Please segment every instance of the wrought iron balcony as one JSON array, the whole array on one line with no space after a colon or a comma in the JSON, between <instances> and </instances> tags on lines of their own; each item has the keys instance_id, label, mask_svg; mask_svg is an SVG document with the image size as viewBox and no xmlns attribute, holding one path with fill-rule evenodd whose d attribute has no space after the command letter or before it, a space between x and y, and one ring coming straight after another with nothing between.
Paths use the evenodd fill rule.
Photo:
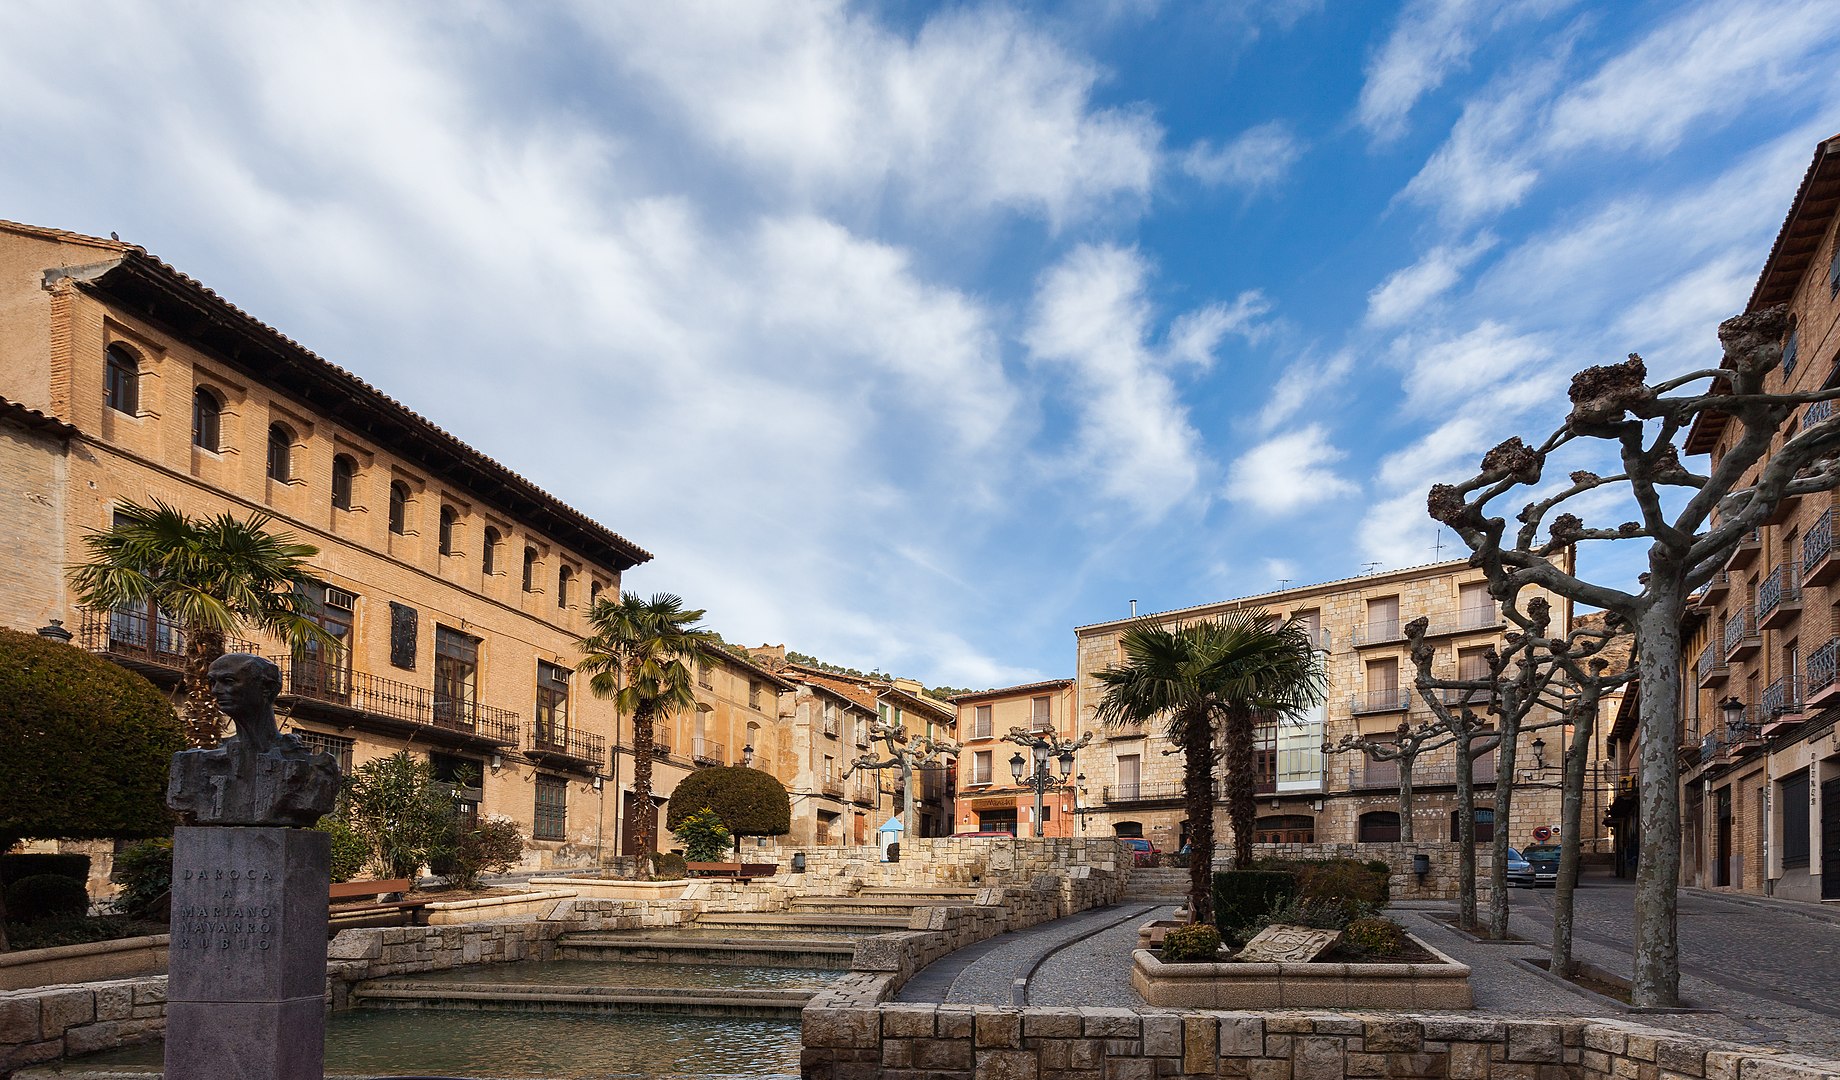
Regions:
<instances>
[{"instance_id":1,"label":"wrought iron balcony","mask_svg":"<svg viewBox=\"0 0 1840 1080\"><path fill-rule=\"evenodd\" d=\"M1831 417L1834 404L1832 400L1824 400L1809 404L1802 414L1800 425L1801 429L1806 429Z\"/></svg>"},{"instance_id":2,"label":"wrought iron balcony","mask_svg":"<svg viewBox=\"0 0 1840 1080\"><path fill-rule=\"evenodd\" d=\"M1799 715L1802 710L1800 690L1795 677L1786 675L1770 683L1763 691L1760 703L1762 718L1766 723L1787 716Z\"/></svg>"},{"instance_id":3,"label":"wrought iron balcony","mask_svg":"<svg viewBox=\"0 0 1840 1080\"><path fill-rule=\"evenodd\" d=\"M1719 685L1726 681L1729 672L1719 643L1710 643L1703 648L1696 664L1696 671L1699 687L1703 689Z\"/></svg>"},{"instance_id":4,"label":"wrought iron balcony","mask_svg":"<svg viewBox=\"0 0 1840 1080\"><path fill-rule=\"evenodd\" d=\"M151 668L170 677L183 673L186 660L187 638L185 631L163 615L150 616L147 611L127 608L111 610L87 608L80 613L77 642L84 650L105 655L135 669ZM260 649L252 642L228 637L224 644L226 652L260 653Z\"/></svg>"},{"instance_id":5,"label":"wrought iron balcony","mask_svg":"<svg viewBox=\"0 0 1840 1080\"><path fill-rule=\"evenodd\" d=\"M1504 626L1504 620L1498 605L1492 604L1485 606L1461 609L1455 617L1432 621L1428 626L1426 636L1433 637L1493 630Z\"/></svg>"},{"instance_id":6,"label":"wrought iron balcony","mask_svg":"<svg viewBox=\"0 0 1840 1080\"><path fill-rule=\"evenodd\" d=\"M561 762L574 762L598 766L605 754L605 740L601 735L573 729L560 725L538 721L528 726L529 742L525 753L535 759L549 759Z\"/></svg>"},{"instance_id":7,"label":"wrought iron balcony","mask_svg":"<svg viewBox=\"0 0 1840 1080\"><path fill-rule=\"evenodd\" d=\"M1491 694L1489 688L1479 687L1461 688L1455 687L1445 687L1435 691L1440 702L1447 705L1484 705L1490 700Z\"/></svg>"},{"instance_id":8,"label":"wrought iron balcony","mask_svg":"<svg viewBox=\"0 0 1840 1080\"><path fill-rule=\"evenodd\" d=\"M283 668L283 694L292 697L294 710L305 713L319 712L340 719L347 719L392 732L421 729L447 733L460 743L473 741L512 748L519 743L519 713L437 693L431 689L344 668L340 665L304 658L290 658Z\"/></svg>"},{"instance_id":9,"label":"wrought iron balcony","mask_svg":"<svg viewBox=\"0 0 1840 1080\"><path fill-rule=\"evenodd\" d=\"M1729 557L1726 566L1732 570L1742 570L1753 564L1761 554L1762 544L1759 529L1753 529L1744 535Z\"/></svg>"},{"instance_id":10,"label":"wrought iron balcony","mask_svg":"<svg viewBox=\"0 0 1840 1080\"><path fill-rule=\"evenodd\" d=\"M1805 669L1804 705L1812 708L1840 695L1840 637L1830 637L1827 641L1814 649L1807 658Z\"/></svg>"},{"instance_id":11,"label":"wrought iron balcony","mask_svg":"<svg viewBox=\"0 0 1840 1080\"><path fill-rule=\"evenodd\" d=\"M1840 577L1840 558L1834 558L1833 529L1834 510L1829 507L1817 520L1803 537L1802 546L1801 576L1804 583L1811 586L1827 585Z\"/></svg>"},{"instance_id":12,"label":"wrought iron balcony","mask_svg":"<svg viewBox=\"0 0 1840 1080\"><path fill-rule=\"evenodd\" d=\"M651 758L655 761L670 759L672 752L670 738L654 735Z\"/></svg>"},{"instance_id":13,"label":"wrought iron balcony","mask_svg":"<svg viewBox=\"0 0 1840 1080\"><path fill-rule=\"evenodd\" d=\"M1181 801L1184 797L1184 786L1181 782L1165 781L1103 786L1101 790L1101 799L1103 803L1112 804L1170 801Z\"/></svg>"},{"instance_id":14,"label":"wrought iron balcony","mask_svg":"<svg viewBox=\"0 0 1840 1080\"><path fill-rule=\"evenodd\" d=\"M820 778L820 786L822 791L827 794L837 796L843 796L845 789L845 782L840 772L834 769L823 774Z\"/></svg>"},{"instance_id":15,"label":"wrought iron balcony","mask_svg":"<svg viewBox=\"0 0 1840 1080\"><path fill-rule=\"evenodd\" d=\"M1367 762L1350 764L1347 775L1348 788L1352 790L1398 789L1399 781L1398 762ZM1456 766L1452 764L1420 764L1412 768L1413 789L1455 785L1456 781ZM1473 762L1473 783L1480 785L1493 784L1497 778L1493 755Z\"/></svg>"},{"instance_id":16,"label":"wrought iron balcony","mask_svg":"<svg viewBox=\"0 0 1840 1080\"><path fill-rule=\"evenodd\" d=\"M1708 582L1700 596L1700 607L1707 609L1711 609L1728 596L1731 588L1731 580L1729 572L1720 569Z\"/></svg>"},{"instance_id":17,"label":"wrought iron balcony","mask_svg":"<svg viewBox=\"0 0 1840 1080\"><path fill-rule=\"evenodd\" d=\"M1354 627L1354 644L1357 648L1375 645L1399 642L1404 640L1403 625L1397 618L1390 620L1372 620Z\"/></svg>"},{"instance_id":18,"label":"wrought iron balcony","mask_svg":"<svg viewBox=\"0 0 1840 1080\"><path fill-rule=\"evenodd\" d=\"M692 759L695 764L707 766L720 766L726 764L725 747L722 743L707 739L692 739Z\"/></svg>"},{"instance_id":19,"label":"wrought iron balcony","mask_svg":"<svg viewBox=\"0 0 1840 1080\"><path fill-rule=\"evenodd\" d=\"M1791 564L1782 564L1774 568L1758 587L1758 625L1760 630L1771 630L1786 626L1800 615L1801 607L1800 588Z\"/></svg>"},{"instance_id":20,"label":"wrought iron balcony","mask_svg":"<svg viewBox=\"0 0 1840 1080\"><path fill-rule=\"evenodd\" d=\"M1369 759L1350 764L1347 774L1347 787L1352 790L1397 789L1399 779L1398 761L1377 761ZM1416 784L1417 775L1415 770L1414 779Z\"/></svg>"},{"instance_id":21,"label":"wrought iron balcony","mask_svg":"<svg viewBox=\"0 0 1840 1080\"><path fill-rule=\"evenodd\" d=\"M1410 690L1405 687L1396 687L1372 690L1352 695L1350 699L1350 711L1354 716L1407 710L1410 705Z\"/></svg>"},{"instance_id":22,"label":"wrought iron balcony","mask_svg":"<svg viewBox=\"0 0 1840 1080\"><path fill-rule=\"evenodd\" d=\"M1761 639L1751 607L1746 603L1730 611L1723 635L1724 654L1727 660L1743 660L1761 648Z\"/></svg>"}]
</instances>

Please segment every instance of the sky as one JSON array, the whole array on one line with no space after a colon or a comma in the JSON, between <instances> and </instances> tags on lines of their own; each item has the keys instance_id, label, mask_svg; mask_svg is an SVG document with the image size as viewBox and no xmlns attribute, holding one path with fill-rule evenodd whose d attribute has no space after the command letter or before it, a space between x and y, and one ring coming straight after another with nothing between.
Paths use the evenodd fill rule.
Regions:
<instances>
[{"instance_id":1,"label":"sky","mask_svg":"<svg viewBox=\"0 0 1840 1080\"><path fill-rule=\"evenodd\" d=\"M1840 131L1840 7L1831 0L1511 0L1092 2L1065 5L784 2L65 3L0 4L0 217L136 242L656 555L625 588L679 593L731 642L782 644L836 663L973 689L1072 675L1074 626L1305 584L1465 554L1424 513L1428 485L1470 476L1484 449L1512 433L1541 438L1562 420L1570 373L1638 351L1662 375L1717 362L1716 323L1742 309L1817 142ZM1631 573L1627 551L1594 569Z\"/></svg>"}]
</instances>

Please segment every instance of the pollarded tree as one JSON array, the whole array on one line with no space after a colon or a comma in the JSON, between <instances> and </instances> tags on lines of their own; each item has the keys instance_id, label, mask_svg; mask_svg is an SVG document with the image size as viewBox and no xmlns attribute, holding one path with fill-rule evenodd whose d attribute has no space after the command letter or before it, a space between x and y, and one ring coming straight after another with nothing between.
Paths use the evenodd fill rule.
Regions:
<instances>
[{"instance_id":1,"label":"pollarded tree","mask_svg":"<svg viewBox=\"0 0 1840 1080\"><path fill-rule=\"evenodd\" d=\"M163 802L171 756L185 745L173 707L156 687L140 676L69 645L12 630L0 629L0 776L0 853L23 839L97 839L153 837L169 834L173 821ZM0 950L5 947L3 914L0 910Z\"/></svg>"},{"instance_id":2,"label":"pollarded tree","mask_svg":"<svg viewBox=\"0 0 1840 1080\"><path fill-rule=\"evenodd\" d=\"M1642 358L1581 371L1570 384L1571 411L1560 427L1535 446L1514 437L1488 451L1475 478L1430 489L1429 516L1451 527L1466 543L1497 595L1532 586L1614 614L1634 629L1641 693L1639 806L1642 856L1637 875L1633 1002L1641 1007L1678 1005L1677 893L1680 862L1678 730L1681 695L1681 626L1689 596L1709 582L1744 538L1770 518L1783 497L1829 491L1840 485L1840 414L1803 425L1771 453L1771 445L1797 405L1840 398L1840 388L1800 393L1768 393L1765 380L1780 366L1789 321L1781 306L1728 319L1718 330L1724 353L1721 366L1650 384ZM1615 585L1587 580L1574 569L1576 546L1594 541L1646 542L1646 569L1637 582ZM1682 463L1676 442L1703 417L1721 417L1736 426L1736 439L1701 473ZM1619 461L1615 472L1573 471L1565 483L1541 487L1552 455L1594 452ZM1601 504L1605 492L1628 497L1637 518L1613 525L1588 524L1572 508ZM1514 529L1493 505L1517 492L1529 501L1513 510Z\"/></svg>"},{"instance_id":3,"label":"pollarded tree","mask_svg":"<svg viewBox=\"0 0 1840 1080\"><path fill-rule=\"evenodd\" d=\"M675 834L691 815L701 810L709 809L736 840L745 836L778 836L790 833L790 798L783 784L770 774L760 770L738 765L698 769L682 779L674 789L667 807L666 829Z\"/></svg>"},{"instance_id":4,"label":"pollarded tree","mask_svg":"<svg viewBox=\"0 0 1840 1080\"><path fill-rule=\"evenodd\" d=\"M1253 817L1252 736L1257 717L1289 721L1323 698L1324 682L1307 629L1295 620L1281 624L1265 611L1249 611L1168 628L1144 619L1122 634L1125 664L1096 673L1105 689L1094 718L1103 725L1118 726L1164 721L1170 740L1184 757L1184 797L1191 845L1189 907L1193 922L1212 923L1212 874L1215 743L1225 741L1229 813L1235 832L1236 867L1250 864Z\"/></svg>"},{"instance_id":5,"label":"pollarded tree","mask_svg":"<svg viewBox=\"0 0 1840 1080\"><path fill-rule=\"evenodd\" d=\"M603 597L590 608L588 620L592 633L577 644L583 655L576 670L590 675L590 691L597 697L614 699L617 708L633 718L634 792L633 841L643 855L655 851L657 822L651 792L652 756L656 721L695 704L689 660L703 644L719 644L719 636L696 625L705 611L684 609L682 598L668 593L654 594L649 600L627 591L617 601Z\"/></svg>"},{"instance_id":6,"label":"pollarded tree","mask_svg":"<svg viewBox=\"0 0 1840 1080\"><path fill-rule=\"evenodd\" d=\"M1326 737L1322 747L1325 756L1359 751L1367 760L1395 763L1397 770L1398 811L1400 822L1400 842L1410 843L1414 840L1413 817L1414 783L1413 777L1416 761L1420 756L1451 744L1454 739L1442 725L1427 721L1414 728L1406 721L1402 721L1392 736L1364 735L1358 732L1346 734L1339 743L1331 743Z\"/></svg>"},{"instance_id":7,"label":"pollarded tree","mask_svg":"<svg viewBox=\"0 0 1840 1080\"><path fill-rule=\"evenodd\" d=\"M275 634L297 648L309 644L337 650L342 644L315 622L305 589L316 581L308 562L319 550L265 530L271 519L260 512L245 520L228 513L196 519L156 499L151 508L124 501L115 511L115 524L84 537L90 560L69 569L71 584L84 605L111 610L134 609L144 614L150 629L168 618L184 634L183 716L187 741L196 748L216 745L223 722L205 676L210 664L224 654L226 637L253 630Z\"/></svg>"}]
</instances>

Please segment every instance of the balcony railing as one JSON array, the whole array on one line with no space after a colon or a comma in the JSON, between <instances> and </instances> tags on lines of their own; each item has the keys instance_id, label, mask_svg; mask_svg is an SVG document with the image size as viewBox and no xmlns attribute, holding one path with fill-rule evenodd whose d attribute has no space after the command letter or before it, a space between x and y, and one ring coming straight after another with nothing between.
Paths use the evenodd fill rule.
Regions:
<instances>
[{"instance_id":1,"label":"balcony railing","mask_svg":"<svg viewBox=\"0 0 1840 1080\"><path fill-rule=\"evenodd\" d=\"M854 776L851 794L853 801L865 805L873 805L877 798L877 785L873 774L865 774L859 773Z\"/></svg>"},{"instance_id":2,"label":"balcony railing","mask_svg":"<svg viewBox=\"0 0 1840 1080\"><path fill-rule=\"evenodd\" d=\"M1800 588L1791 564L1782 564L1774 568L1759 585L1758 600L1758 623L1761 628L1769 629L1787 621L1800 609Z\"/></svg>"},{"instance_id":3,"label":"balcony railing","mask_svg":"<svg viewBox=\"0 0 1840 1080\"><path fill-rule=\"evenodd\" d=\"M1734 570L1743 570L1755 562L1761 552L1761 538L1759 529L1754 528L1744 534L1728 558L1727 567Z\"/></svg>"},{"instance_id":4,"label":"balcony railing","mask_svg":"<svg viewBox=\"0 0 1840 1080\"><path fill-rule=\"evenodd\" d=\"M1369 762L1350 764L1347 776L1347 785L1352 790L1397 789L1399 782L1399 770L1397 762ZM1412 769L1413 788L1444 786L1453 786L1456 782L1456 766L1452 764L1418 765ZM1473 782L1477 784L1493 784L1496 778L1494 758L1490 756L1473 763Z\"/></svg>"},{"instance_id":5,"label":"balcony railing","mask_svg":"<svg viewBox=\"0 0 1840 1080\"><path fill-rule=\"evenodd\" d=\"M1384 789L1398 788L1399 770L1398 761L1377 761L1369 759L1351 764L1348 770L1347 785L1351 790ZM1415 770L1414 777L1416 783L1417 775Z\"/></svg>"},{"instance_id":6,"label":"balcony railing","mask_svg":"<svg viewBox=\"0 0 1840 1080\"><path fill-rule=\"evenodd\" d=\"M1490 700L1491 692L1487 687L1443 687L1435 691L1440 702L1446 705L1485 704ZM1487 675L1478 677L1485 679Z\"/></svg>"},{"instance_id":7,"label":"balcony railing","mask_svg":"<svg viewBox=\"0 0 1840 1080\"><path fill-rule=\"evenodd\" d=\"M1795 677L1786 675L1770 683L1764 690L1761 696L1761 712L1765 720L1773 720L1788 714L1800 713L1801 709L1799 688Z\"/></svg>"},{"instance_id":8,"label":"balcony railing","mask_svg":"<svg viewBox=\"0 0 1840 1080\"><path fill-rule=\"evenodd\" d=\"M563 758L590 764L599 764L605 752L605 740L601 735L543 722L534 722L528 726L529 740L527 751L530 755Z\"/></svg>"},{"instance_id":9,"label":"balcony railing","mask_svg":"<svg viewBox=\"0 0 1840 1080\"><path fill-rule=\"evenodd\" d=\"M165 617L151 618L145 610L122 609L112 610L84 609L80 616L77 640L80 646L89 651L149 664L177 673L183 671L187 644L185 632L175 623ZM239 639L225 639L225 652L259 653L259 648L250 642Z\"/></svg>"},{"instance_id":10,"label":"balcony railing","mask_svg":"<svg viewBox=\"0 0 1840 1080\"><path fill-rule=\"evenodd\" d=\"M1354 643L1357 647L1402 641L1404 637L1401 623L1397 618L1390 620L1371 620L1354 628Z\"/></svg>"},{"instance_id":11,"label":"balcony railing","mask_svg":"<svg viewBox=\"0 0 1840 1080\"><path fill-rule=\"evenodd\" d=\"M835 770L831 770L820 777L820 787L823 792L830 795L840 796L844 794L845 788L845 783L841 773Z\"/></svg>"},{"instance_id":12,"label":"balcony railing","mask_svg":"<svg viewBox=\"0 0 1840 1080\"><path fill-rule=\"evenodd\" d=\"M384 678L311 659L293 658L283 668L283 692L294 697L399 723L433 728L473 737L496 745L515 746L519 743L519 713L437 693L431 689Z\"/></svg>"},{"instance_id":13,"label":"balcony railing","mask_svg":"<svg viewBox=\"0 0 1840 1080\"><path fill-rule=\"evenodd\" d=\"M652 757L653 761L669 759L672 752L670 740L654 735Z\"/></svg>"},{"instance_id":14,"label":"balcony railing","mask_svg":"<svg viewBox=\"0 0 1840 1080\"><path fill-rule=\"evenodd\" d=\"M1405 687L1396 687L1372 690L1352 695L1350 701L1350 710L1353 715L1360 715L1407 710L1410 705L1410 690Z\"/></svg>"},{"instance_id":15,"label":"balcony railing","mask_svg":"<svg viewBox=\"0 0 1840 1080\"><path fill-rule=\"evenodd\" d=\"M1101 800L1106 803L1128 803L1176 800L1184 799L1184 785L1180 782L1167 782L1146 782L1104 786L1101 790Z\"/></svg>"},{"instance_id":16,"label":"balcony railing","mask_svg":"<svg viewBox=\"0 0 1840 1080\"><path fill-rule=\"evenodd\" d=\"M1427 629L1427 637L1442 636L1494 629L1503 625L1504 621L1498 606L1492 604L1487 606L1461 609L1455 618L1447 618L1431 622Z\"/></svg>"},{"instance_id":17,"label":"balcony railing","mask_svg":"<svg viewBox=\"0 0 1840 1080\"><path fill-rule=\"evenodd\" d=\"M725 747L723 743L705 739L692 739L692 759L694 763L707 766L718 766L726 764Z\"/></svg>"},{"instance_id":18,"label":"balcony railing","mask_svg":"<svg viewBox=\"0 0 1840 1080\"><path fill-rule=\"evenodd\" d=\"M1833 522L1834 512L1831 507L1818 518L1805 535L1802 542L1801 576L1804 583L1811 585L1824 585L1840 576L1840 559L1833 558Z\"/></svg>"},{"instance_id":19,"label":"balcony railing","mask_svg":"<svg viewBox=\"0 0 1840 1080\"><path fill-rule=\"evenodd\" d=\"M1735 608L1730 612L1723 636L1724 653L1728 659L1737 658L1740 653L1747 654L1761 645L1761 639L1756 627L1753 609L1747 604Z\"/></svg>"},{"instance_id":20,"label":"balcony railing","mask_svg":"<svg viewBox=\"0 0 1840 1080\"><path fill-rule=\"evenodd\" d=\"M1805 702L1811 705L1829 698L1840 692L1840 637L1834 637L1812 650L1807 659L1805 669Z\"/></svg>"},{"instance_id":21,"label":"balcony railing","mask_svg":"<svg viewBox=\"0 0 1840 1080\"><path fill-rule=\"evenodd\" d=\"M1807 429L1831 417L1833 410L1833 400L1824 400L1809 404L1802 414L1800 425L1801 429Z\"/></svg>"}]
</instances>

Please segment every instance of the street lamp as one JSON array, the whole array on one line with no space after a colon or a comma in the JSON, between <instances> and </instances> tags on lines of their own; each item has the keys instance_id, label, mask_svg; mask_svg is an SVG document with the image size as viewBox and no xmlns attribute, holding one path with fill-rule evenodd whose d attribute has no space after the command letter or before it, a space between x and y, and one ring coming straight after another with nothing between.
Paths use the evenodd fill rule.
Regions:
<instances>
[{"instance_id":1,"label":"street lamp","mask_svg":"<svg viewBox=\"0 0 1840 1080\"><path fill-rule=\"evenodd\" d=\"M743 767L751 767L754 755L754 749L750 743L742 748L742 763Z\"/></svg>"},{"instance_id":2,"label":"street lamp","mask_svg":"<svg viewBox=\"0 0 1840 1080\"><path fill-rule=\"evenodd\" d=\"M1531 745L1534 756L1535 768L1542 771L1545 767L1544 755L1546 746L1543 738L1536 736Z\"/></svg>"},{"instance_id":3,"label":"street lamp","mask_svg":"<svg viewBox=\"0 0 1840 1080\"><path fill-rule=\"evenodd\" d=\"M1077 750L1085 746L1091 739L1090 731L1078 740L1061 740L1052 732L1035 733L1018 727L1011 730L1006 740L1029 750L1029 760L1020 752L1013 754L1009 762L1012 776L1016 783L1034 792L1034 809L1033 836L1043 836L1043 797L1047 791L1068 786Z\"/></svg>"}]
</instances>

